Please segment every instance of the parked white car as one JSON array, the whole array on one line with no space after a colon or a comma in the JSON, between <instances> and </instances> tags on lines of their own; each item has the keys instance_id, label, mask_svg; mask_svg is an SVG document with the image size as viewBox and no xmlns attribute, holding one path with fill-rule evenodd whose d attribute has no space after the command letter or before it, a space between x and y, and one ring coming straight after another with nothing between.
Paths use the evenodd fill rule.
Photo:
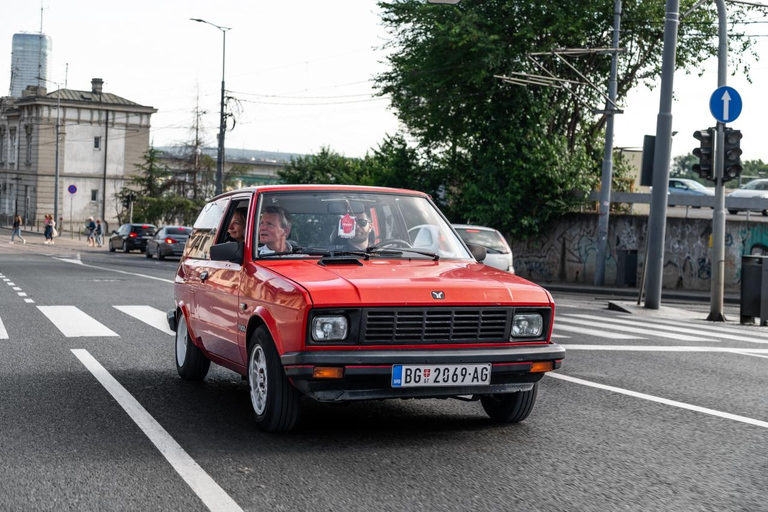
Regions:
<instances>
[{"instance_id":1,"label":"parked white car","mask_svg":"<svg viewBox=\"0 0 768 512\"><path fill-rule=\"evenodd\" d=\"M498 269L514 273L513 260L513 255L510 247L504 237L498 230L488 227L472 225L453 224L453 227L464 241L467 244L479 245L485 247L487 252L486 258L483 263Z\"/></svg>"}]
</instances>

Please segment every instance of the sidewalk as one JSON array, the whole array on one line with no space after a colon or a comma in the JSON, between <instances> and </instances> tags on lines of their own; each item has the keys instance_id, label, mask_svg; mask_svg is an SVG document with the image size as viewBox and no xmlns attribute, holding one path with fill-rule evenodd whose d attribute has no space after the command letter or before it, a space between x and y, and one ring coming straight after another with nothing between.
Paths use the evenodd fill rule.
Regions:
<instances>
[{"instance_id":1,"label":"sidewalk","mask_svg":"<svg viewBox=\"0 0 768 512\"><path fill-rule=\"evenodd\" d=\"M615 297L617 300L636 303L639 293L639 288L608 286L598 286L575 283L537 283L551 292L572 293L582 293L597 296L604 296ZM711 299L710 291L671 289L662 289L662 302L669 301L679 301L709 304ZM724 303L738 306L740 302L740 294L736 292L726 292L724 294Z\"/></svg>"},{"instance_id":2,"label":"sidewalk","mask_svg":"<svg viewBox=\"0 0 768 512\"><path fill-rule=\"evenodd\" d=\"M42 232L30 231L26 231L22 230L22 235L26 241L26 245L17 237L12 245L10 244L11 228L5 227L0 227L0 254L18 254L28 252L34 252L40 254L70 256L73 254L81 252L100 252L107 251L107 236L104 237L104 245L101 247L89 247L85 236L75 233L74 238L70 238L70 233L62 233L54 239L53 245L45 244L45 239Z\"/></svg>"}]
</instances>

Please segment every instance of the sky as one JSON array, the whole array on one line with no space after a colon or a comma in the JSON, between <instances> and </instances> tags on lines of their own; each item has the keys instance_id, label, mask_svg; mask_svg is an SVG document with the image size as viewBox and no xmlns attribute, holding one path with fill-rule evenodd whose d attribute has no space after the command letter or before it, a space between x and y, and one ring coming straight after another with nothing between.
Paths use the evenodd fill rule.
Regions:
<instances>
[{"instance_id":1,"label":"sky","mask_svg":"<svg viewBox=\"0 0 768 512\"><path fill-rule=\"evenodd\" d=\"M226 32L225 85L229 95L237 99L234 128L226 134L226 147L233 148L311 154L326 146L349 157L362 157L389 135L397 132L399 124L386 99L374 96L372 77L385 70L387 32L383 29L375 0L301 0L279 1L229 0L137 0L106 4L92 0L32 0L14 3L0 15L0 96L9 91L12 36L18 32L38 33L42 22L43 32L52 38L52 65L49 79L70 89L89 90L92 77L104 79L104 91L159 110L152 118L151 141L157 147L192 141L196 107L205 113L199 122L206 145L215 148L219 122L223 36L219 28L189 20L196 17L232 30ZM687 154L698 145L692 132L716 124L709 110L709 98L717 87L717 61L706 61L704 77L676 73L673 112L673 156ZM740 93L744 106L741 116L728 126L743 130L742 159L768 161L768 145L763 141L765 117L768 112L768 59L752 63L752 84L742 76L728 76L728 84ZM624 113L616 117L614 148L642 148L644 134L655 135L661 88L650 90L641 87L631 92L623 103ZM768 35L768 24L755 24L746 29L749 34ZM768 56L768 37L756 37L759 55Z\"/></svg>"}]
</instances>

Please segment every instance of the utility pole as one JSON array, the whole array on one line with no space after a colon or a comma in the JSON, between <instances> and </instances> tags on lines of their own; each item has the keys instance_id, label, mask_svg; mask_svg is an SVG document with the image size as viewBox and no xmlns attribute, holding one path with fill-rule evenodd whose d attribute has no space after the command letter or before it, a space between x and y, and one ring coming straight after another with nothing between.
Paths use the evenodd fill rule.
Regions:
<instances>
[{"instance_id":1,"label":"utility pole","mask_svg":"<svg viewBox=\"0 0 768 512\"><path fill-rule=\"evenodd\" d=\"M613 149L614 115L617 92L617 66L619 43L619 37L622 6L621 0L615 0L614 9L614 23L613 27L611 71L609 85L609 99L606 103L606 113L607 117L606 134L601 181L600 199L598 209L599 213L598 228L598 246L596 256L594 282L595 286L604 286L605 263L608 241L608 236L612 179L613 163L612 155Z\"/></svg>"},{"instance_id":2,"label":"utility pole","mask_svg":"<svg viewBox=\"0 0 768 512\"><path fill-rule=\"evenodd\" d=\"M724 123L718 121L716 127L716 135L714 143L715 199L715 208L713 214L713 233L711 293L710 313L707 320L714 321L726 321L724 314L725 229L726 219L724 201L725 196L723 179L724 175ZM727 85L727 14L724 0L716 0L719 18L718 33L719 37L718 54L718 87L723 87Z\"/></svg>"},{"instance_id":3,"label":"utility pole","mask_svg":"<svg viewBox=\"0 0 768 512\"><path fill-rule=\"evenodd\" d=\"M673 84L676 59L676 51L679 20L679 0L667 0L663 51L660 104L655 143L653 186L648 228L648 257L645 263L647 270L647 283L645 307L649 309L659 309L661 300L665 233L667 212L669 170L671 153Z\"/></svg>"}]
</instances>

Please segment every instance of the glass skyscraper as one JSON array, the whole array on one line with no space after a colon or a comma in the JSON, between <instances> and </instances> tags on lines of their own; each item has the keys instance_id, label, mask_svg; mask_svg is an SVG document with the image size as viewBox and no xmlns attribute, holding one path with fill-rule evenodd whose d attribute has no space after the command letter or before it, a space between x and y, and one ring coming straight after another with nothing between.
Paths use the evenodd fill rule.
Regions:
<instances>
[{"instance_id":1,"label":"glass skyscraper","mask_svg":"<svg viewBox=\"0 0 768 512\"><path fill-rule=\"evenodd\" d=\"M21 97L25 88L30 85L47 87L46 83L38 78L47 79L49 75L49 69L52 47L52 41L49 36L39 33L18 33L13 35L12 45L11 74L10 97Z\"/></svg>"}]
</instances>

